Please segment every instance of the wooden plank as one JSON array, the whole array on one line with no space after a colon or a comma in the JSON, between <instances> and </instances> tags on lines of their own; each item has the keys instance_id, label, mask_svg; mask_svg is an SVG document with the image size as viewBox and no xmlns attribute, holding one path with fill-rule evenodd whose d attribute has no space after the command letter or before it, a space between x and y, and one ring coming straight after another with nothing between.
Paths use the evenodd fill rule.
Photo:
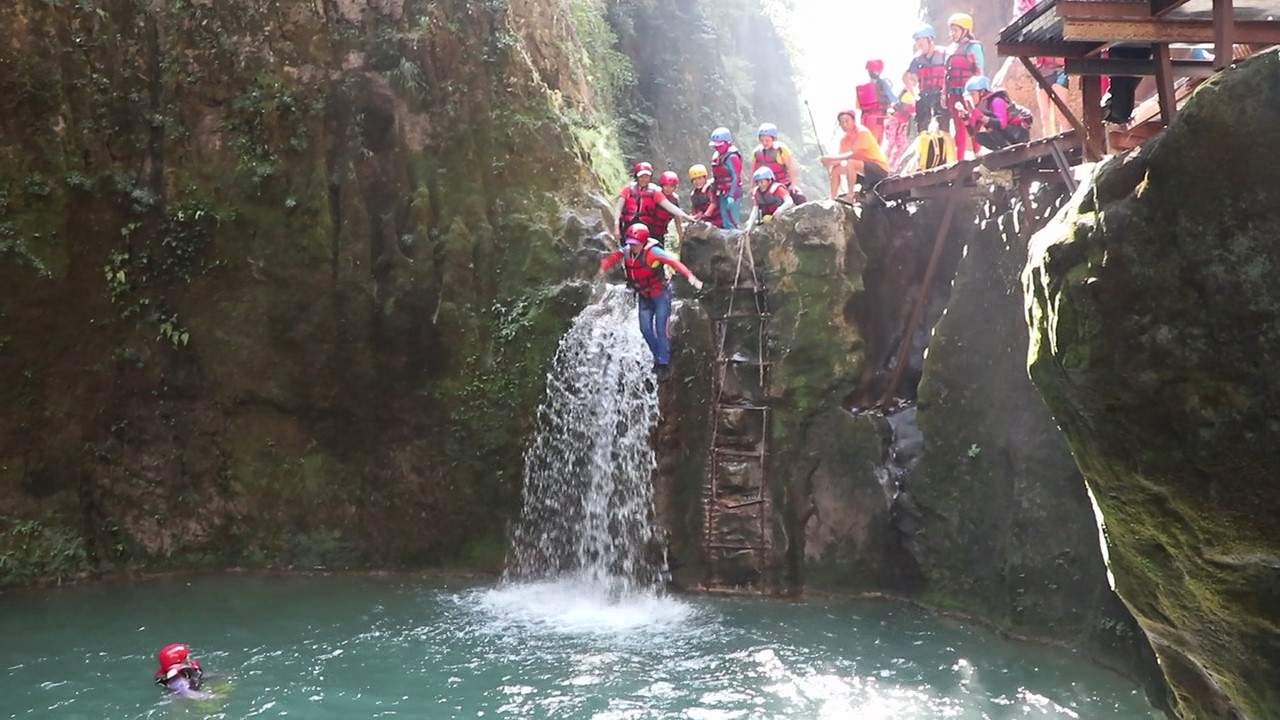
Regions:
<instances>
[{"instance_id":1,"label":"wooden plank","mask_svg":"<svg viewBox=\"0 0 1280 720\"><path fill-rule=\"evenodd\" d=\"M1096 58L1073 58L1066 60L1065 72L1069 75L1149 76L1157 75L1155 61L1143 60ZM1212 76L1216 71L1211 62L1200 60L1190 60L1176 59L1171 61L1173 77L1187 77L1204 78Z\"/></svg>"},{"instance_id":2,"label":"wooden plank","mask_svg":"<svg viewBox=\"0 0 1280 720\"><path fill-rule=\"evenodd\" d=\"M1101 78L1097 76L1082 76L1083 123L1086 130L1086 138L1084 142L1084 154L1087 161L1099 161L1106 152L1106 142L1101 103Z\"/></svg>"},{"instance_id":3,"label":"wooden plank","mask_svg":"<svg viewBox=\"0 0 1280 720\"><path fill-rule=\"evenodd\" d=\"M1168 44L1155 44L1153 48L1154 60L1156 67L1156 78L1159 102L1163 121L1166 126L1172 122L1177 112L1177 102L1175 96L1174 81L1169 48Z\"/></svg>"},{"instance_id":4,"label":"wooden plank","mask_svg":"<svg viewBox=\"0 0 1280 720\"><path fill-rule=\"evenodd\" d=\"M1049 57L1082 58L1092 55L1104 47L1105 43L1093 42L1042 41L1028 42L1001 42L997 43L996 48L999 55L1006 57Z\"/></svg>"},{"instance_id":5,"label":"wooden plank","mask_svg":"<svg viewBox=\"0 0 1280 720\"><path fill-rule=\"evenodd\" d=\"M1233 20L1234 9L1232 0L1213 0L1213 13L1215 56L1213 63L1218 69L1224 69L1232 63L1235 24Z\"/></svg>"},{"instance_id":6,"label":"wooden plank","mask_svg":"<svg viewBox=\"0 0 1280 720\"><path fill-rule=\"evenodd\" d=\"M1085 41L1171 43L1207 43L1215 41L1215 25L1214 21L1190 20L1086 20L1064 20L1063 38L1067 41ZM1230 31L1234 43L1280 44L1280 22L1268 21L1241 21L1232 23Z\"/></svg>"},{"instance_id":7,"label":"wooden plank","mask_svg":"<svg viewBox=\"0 0 1280 720\"><path fill-rule=\"evenodd\" d=\"M926 171L888 178L876 185L875 192L883 198L890 198L906 194L916 188L951 184L969 177L979 164L979 160L969 160Z\"/></svg>"},{"instance_id":8,"label":"wooden plank","mask_svg":"<svg viewBox=\"0 0 1280 720\"><path fill-rule=\"evenodd\" d=\"M982 166L989 170L1000 170L1022 165L1034 160L1051 156L1054 141L1068 147L1079 145L1080 141L1076 131L1072 130L1052 137L1012 146L981 156Z\"/></svg>"},{"instance_id":9,"label":"wooden plank","mask_svg":"<svg viewBox=\"0 0 1280 720\"><path fill-rule=\"evenodd\" d=\"M1190 0L1151 0L1150 5L1150 15L1154 17L1159 17L1187 3Z\"/></svg>"},{"instance_id":10,"label":"wooden plank","mask_svg":"<svg viewBox=\"0 0 1280 720\"><path fill-rule=\"evenodd\" d=\"M1060 0L1056 5L1057 14L1062 18L1067 20L1082 19L1135 19L1142 20L1151 19L1150 7L1140 3L1119 1L1093 0Z\"/></svg>"},{"instance_id":11,"label":"wooden plank","mask_svg":"<svg viewBox=\"0 0 1280 720\"><path fill-rule=\"evenodd\" d=\"M1021 63L1040 87L1041 91L1047 94L1049 98L1063 114L1076 132L1078 140L1082 142L1086 135L1083 124L1076 116L1054 89L1054 85L1043 76L1033 62L1029 58L1019 57ZM1045 118L1041 118L1042 123Z\"/></svg>"}]
</instances>

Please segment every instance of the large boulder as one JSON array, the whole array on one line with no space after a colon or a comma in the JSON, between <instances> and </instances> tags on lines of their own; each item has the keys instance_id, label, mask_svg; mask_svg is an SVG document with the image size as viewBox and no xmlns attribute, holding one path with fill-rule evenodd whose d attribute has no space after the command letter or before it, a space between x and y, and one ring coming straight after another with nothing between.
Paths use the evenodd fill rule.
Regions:
<instances>
[{"instance_id":1,"label":"large boulder","mask_svg":"<svg viewBox=\"0 0 1280 720\"><path fill-rule=\"evenodd\" d=\"M1280 498L1275 471L1280 465L1280 388L1273 362L1280 354L1280 292L1273 275L1280 266L1280 168L1273 153L1280 153L1280 54L1273 49L1219 75L1201 87L1167 131L1138 150L1103 164L1055 222L1035 236L1024 278L1031 334L1030 373L1065 433L1104 518L1116 588L1149 635L1174 690L1178 711L1186 718L1268 718L1280 716Z\"/></svg>"}]
</instances>

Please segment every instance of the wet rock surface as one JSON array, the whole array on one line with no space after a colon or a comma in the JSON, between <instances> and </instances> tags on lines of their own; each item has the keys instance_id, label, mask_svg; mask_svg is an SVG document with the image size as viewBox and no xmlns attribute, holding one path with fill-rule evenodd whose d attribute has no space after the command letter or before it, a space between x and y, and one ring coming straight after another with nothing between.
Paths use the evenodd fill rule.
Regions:
<instances>
[{"instance_id":1,"label":"wet rock surface","mask_svg":"<svg viewBox=\"0 0 1280 720\"><path fill-rule=\"evenodd\" d=\"M1280 205L1274 196L1280 180L1280 57L1274 49L1226 71L1200 88L1167 131L1138 150L1105 163L1057 221L1035 236L1024 278L1031 331L1030 374L1065 433L1105 520L1117 589L1151 639L1175 694L1177 711L1185 718L1270 718L1280 714L1280 501L1275 470L1280 464L1276 409L1280 404L1273 360L1280 352L1280 301L1273 275L1280 262Z\"/></svg>"}]
</instances>

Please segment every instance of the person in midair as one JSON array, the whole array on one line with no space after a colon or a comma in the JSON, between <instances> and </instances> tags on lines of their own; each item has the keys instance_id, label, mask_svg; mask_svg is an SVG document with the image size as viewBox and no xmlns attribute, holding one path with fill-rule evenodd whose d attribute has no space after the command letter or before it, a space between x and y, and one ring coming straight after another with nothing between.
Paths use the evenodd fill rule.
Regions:
<instances>
[{"instance_id":1,"label":"person in midair","mask_svg":"<svg viewBox=\"0 0 1280 720\"><path fill-rule=\"evenodd\" d=\"M723 227L727 229L737 229L740 225L740 204L743 192L743 163L741 153L732 142L732 134L728 128L720 127L712 131L709 144L714 150L711 162L712 177L718 197L718 201Z\"/></svg>"},{"instance_id":2,"label":"person in midair","mask_svg":"<svg viewBox=\"0 0 1280 720\"><path fill-rule=\"evenodd\" d=\"M753 207L744 228L748 233L760 222L769 223L777 216L795 206L791 194L784 185L777 181L773 170L768 167L761 167L753 173Z\"/></svg>"},{"instance_id":3,"label":"person in midair","mask_svg":"<svg viewBox=\"0 0 1280 720\"><path fill-rule=\"evenodd\" d=\"M660 207L672 216L688 221L693 220L690 216L667 199L658 185L652 183L653 167L649 162L638 162L633 169L634 181L623 187L615 204L614 212L618 222L617 238L621 241L626 228L637 222L656 227L658 221L657 212Z\"/></svg>"},{"instance_id":4,"label":"person in midair","mask_svg":"<svg viewBox=\"0 0 1280 720\"><path fill-rule=\"evenodd\" d=\"M954 125L955 138L959 159L964 160L967 152L978 153L978 142L968 135L968 124L969 108L965 97L964 86L971 77L983 75L984 58L982 46L973 36L974 22L970 15L963 13L955 13L947 20L952 43L946 51L946 100Z\"/></svg>"},{"instance_id":5,"label":"person in midair","mask_svg":"<svg viewBox=\"0 0 1280 720\"><path fill-rule=\"evenodd\" d=\"M753 153L753 162L751 170L753 174L763 167L767 167L772 170L778 182L787 188L796 204L804 203L806 199L795 183L799 174L797 160L789 148L778 140L778 127L772 123L763 123L758 130L759 143Z\"/></svg>"},{"instance_id":6,"label":"person in midair","mask_svg":"<svg viewBox=\"0 0 1280 720\"><path fill-rule=\"evenodd\" d=\"M691 195L691 204L692 214L695 220L706 222L717 228L723 227L721 214L714 184L709 179L709 174L705 165L695 164L689 168L688 175L693 188Z\"/></svg>"},{"instance_id":7,"label":"person in midair","mask_svg":"<svg viewBox=\"0 0 1280 720\"><path fill-rule=\"evenodd\" d=\"M945 108L944 97L946 82L946 53L935 45L936 34L932 26L922 26L912 36L915 44L916 54L909 67L908 73L914 77L918 87L916 103L916 133L923 133L929 130L931 122L936 119L940 130L946 131L950 123L950 117Z\"/></svg>"},{"instance_id":8,"label":"person in midair","mask_svg":"<svg viewBox=\"0 0 1280 720\"><path fill-rule=\"evenodd\" d=\"M660 381L670 377L670 342L667 330L671 313L673 293L663 265L669 267L683 276L696 289L701 289L703 284L679 259L659 246L650 235L648 227L641 223L635 223L625 232L625 249L612 252L601 261L599 277L612 267L622 262L627 284L636 292L638 300L638 314L641 332L653 355L655 373Z\"/></svg>"},{"instance_id":9,"label":"person in midair","mask_svg":"<svg viewBox=\"0 0 1280 720\"><path fill-rule=\"evenodd\" d=\"M887 79L883 78L884 64L882 60L874 59L865 63L870 81L856 87L856 91L858 108L861 112L861 124L869 130L879 143L883 143L886 121L889 112L894 103L894 95L892 85Z\"/></svg>"}]
</instances>

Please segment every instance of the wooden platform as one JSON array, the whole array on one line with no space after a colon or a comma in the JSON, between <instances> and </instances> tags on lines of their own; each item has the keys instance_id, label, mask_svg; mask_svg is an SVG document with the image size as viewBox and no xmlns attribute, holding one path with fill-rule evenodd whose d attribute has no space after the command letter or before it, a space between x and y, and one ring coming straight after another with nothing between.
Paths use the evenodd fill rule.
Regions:
<instances>
[{"instance_id":1,"label":"wooden platform","mask_svg":"<svg viewBox=\"0 0 1280 720\"><path fill-rule=\"evenodd\" d=\"M1080 143L1075 131L1071 130L1058 135L1008 147L968 160L926 171L888 178L877 185L875 191L882 199L929 198L959 188L976 186L976 179L982 170L993 171L1014 169L1036 171L1049 169L1057 175L1061 169L1053 157L1055 144L1069 166L1079 164L1081 156Z\"/></svg>"}]
</instances>

